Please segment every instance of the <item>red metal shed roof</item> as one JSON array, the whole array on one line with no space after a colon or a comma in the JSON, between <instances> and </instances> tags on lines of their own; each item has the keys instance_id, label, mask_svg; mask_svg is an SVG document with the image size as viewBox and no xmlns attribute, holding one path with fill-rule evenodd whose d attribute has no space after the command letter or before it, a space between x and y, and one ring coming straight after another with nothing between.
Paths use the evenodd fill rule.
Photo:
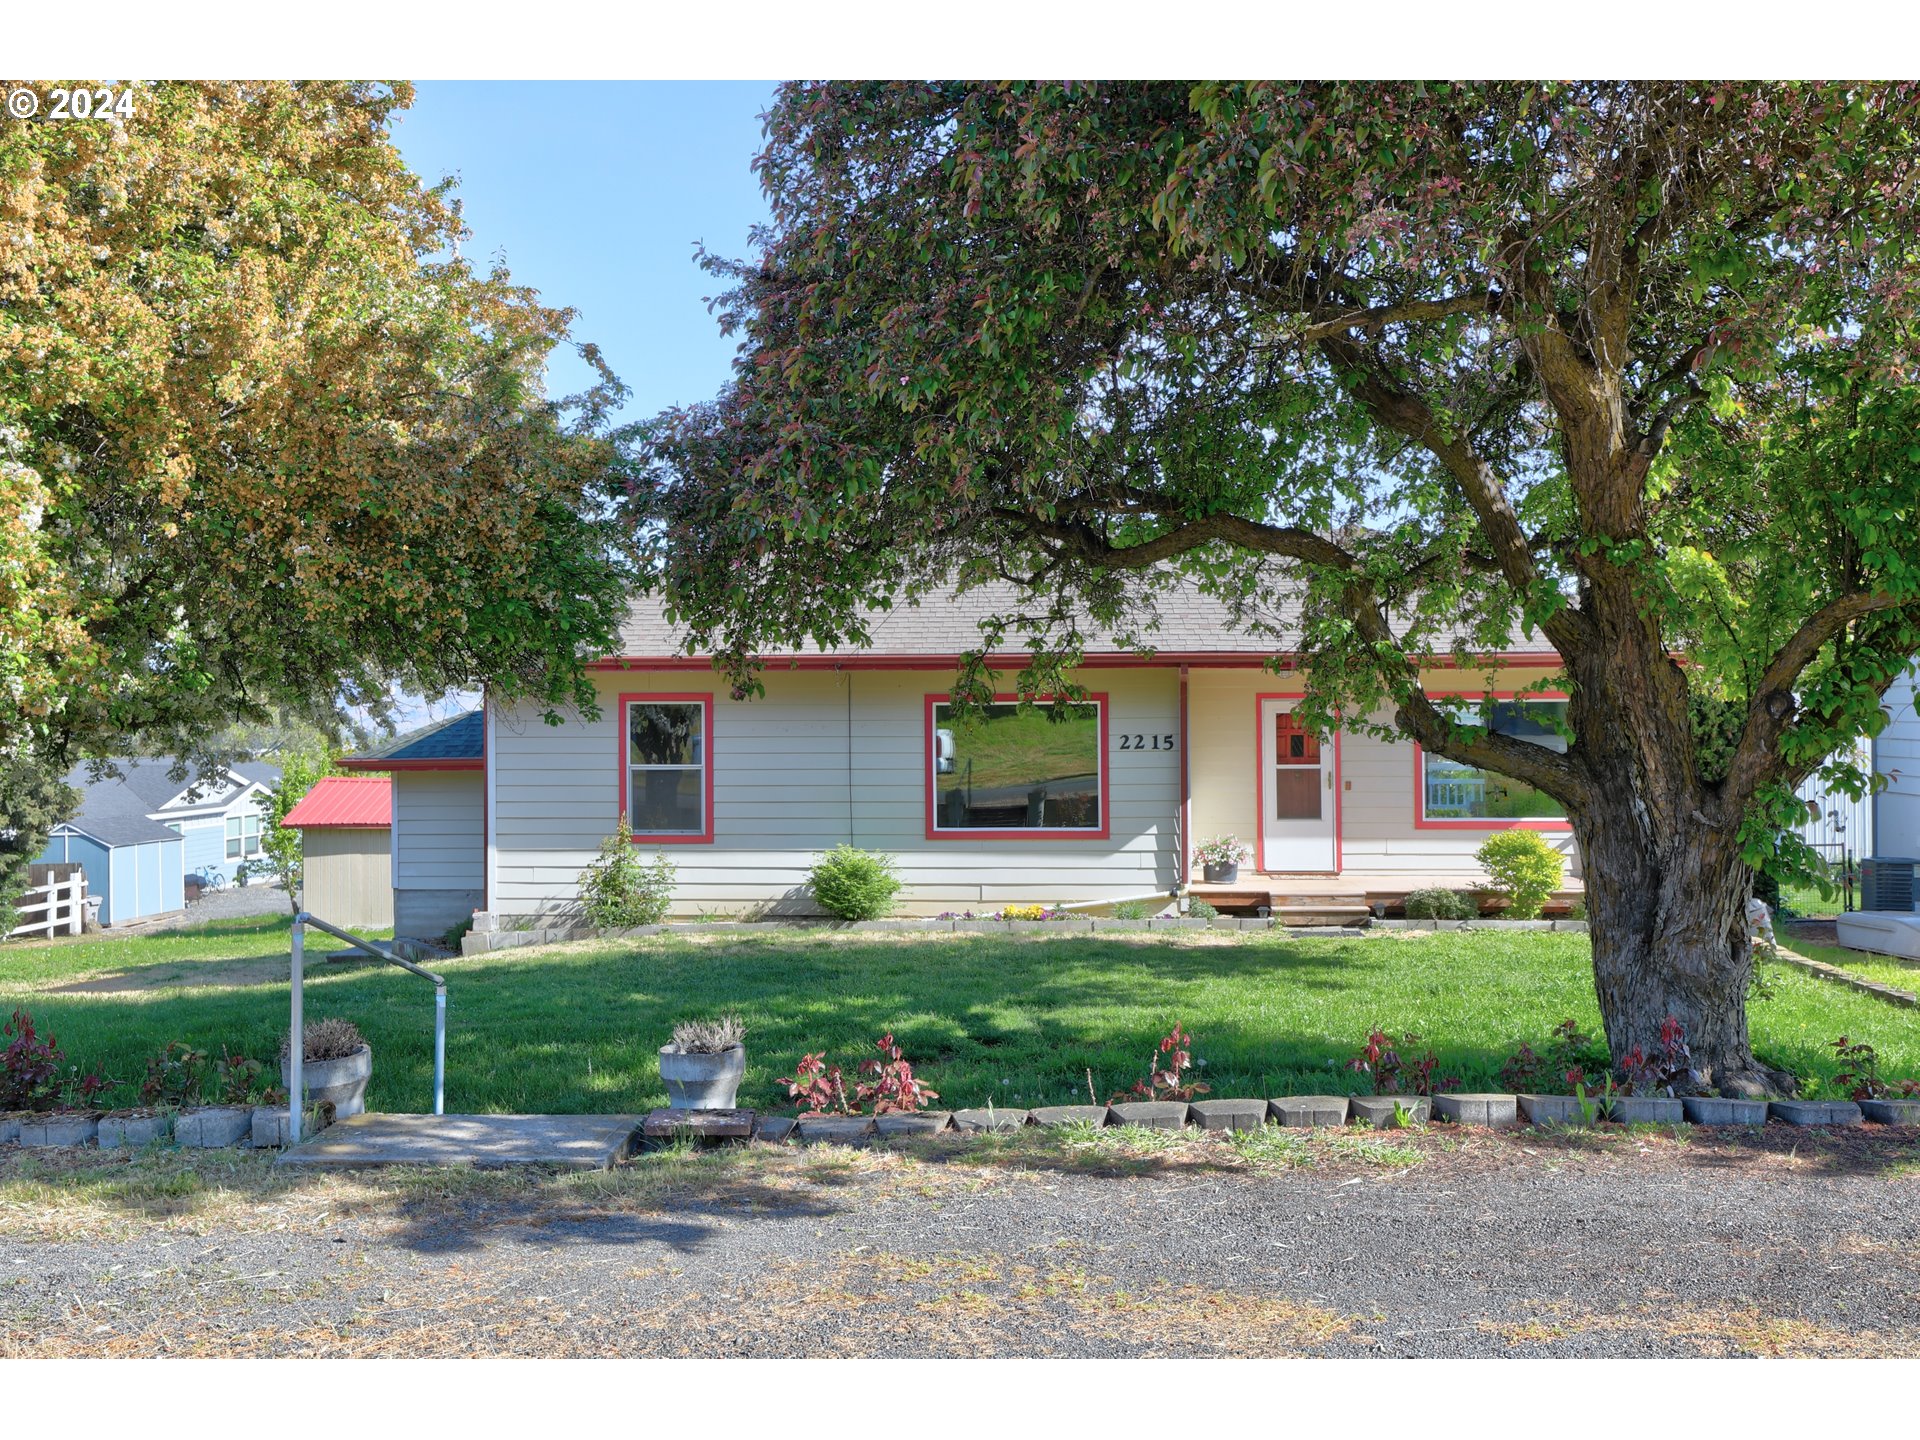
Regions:
<instances>
[{"instance_id":1,"label":"red metal shed roof","mask_svg":"<svg viewBox=\"0 0 1920 1440\"><path fill-rule=\"evenodd\" d=\"M292 828L378 828L391 826L391 781L385 776L327 776L319 780L302 800L291 809L281 823Z\"/></svg>"}]
</instances>

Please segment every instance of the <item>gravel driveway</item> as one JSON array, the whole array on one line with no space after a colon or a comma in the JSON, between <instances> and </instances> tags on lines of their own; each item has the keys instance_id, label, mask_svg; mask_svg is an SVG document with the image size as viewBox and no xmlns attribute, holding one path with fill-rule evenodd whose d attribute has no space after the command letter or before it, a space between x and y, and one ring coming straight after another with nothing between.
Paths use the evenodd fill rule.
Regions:
<instances>
[{"instance_id":1,"label":"gravel driveway","mask_svg":"<svg viewBox=\"0 0 1920 1440\"><path fill-rule=\"evenodd\" d=\"M176 929L199 924L212 920L269 915L290 915L291 911L285 891L277 884L256 881L244 887L230 884L223 889L206 893L188 905L183 915L159 923L151 928L155 931Z\"/></svg>"},{"instance_id":2,"label":"gravel driveway","mask_svg":"<svg viewBox=\"0 0 1920 1440\"><path fill-rule=\"evenodd\" d=\"M1320 1136L1260 1165L1213 1139L1136 1152L1100 1136L989 1145L924 1142L910 1153L752 1149L646 1157L611 1175L552 1177L447 1172L291 1178L255 1157L36 1160L0 1151L0 1355L143 1354L950 1355L1920 1355L1920 1131L1815 1132L1769 1129L1737 1137L1509 1135L1436 1131L1401 1139Z\"/></svg>"}]
</instances>

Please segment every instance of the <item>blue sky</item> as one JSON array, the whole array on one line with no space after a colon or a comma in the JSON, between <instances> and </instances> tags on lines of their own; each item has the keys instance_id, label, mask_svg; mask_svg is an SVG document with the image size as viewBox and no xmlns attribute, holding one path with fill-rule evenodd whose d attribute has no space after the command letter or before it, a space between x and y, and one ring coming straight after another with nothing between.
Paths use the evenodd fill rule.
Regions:
<instances>
[{"instance_id":1,"label":"blue sky","mask_svg":"<svg viewBox=\"0 0 1920 1440\"><path fill-rule=\"evenodd\" d=\"M501 254L515 279L538 289L546 303L576 308L575 338L595 342L633 392L624 416L637 420L664 408L710 398L727 379L734 341L722 338L703 301L716 286L692 261L694 241L727 255L746 254L748 229L767 214L750 163L762 144L759 117L772 99L771 84L731 82L420 82L414 106L398 118L394 137L411 167L430 182L455 173L472 237L466 253L476 264ZM554 394L574 392L588 383L586 368L569 351L555 360L548 381Z\"/></svg>"}]
</instances>

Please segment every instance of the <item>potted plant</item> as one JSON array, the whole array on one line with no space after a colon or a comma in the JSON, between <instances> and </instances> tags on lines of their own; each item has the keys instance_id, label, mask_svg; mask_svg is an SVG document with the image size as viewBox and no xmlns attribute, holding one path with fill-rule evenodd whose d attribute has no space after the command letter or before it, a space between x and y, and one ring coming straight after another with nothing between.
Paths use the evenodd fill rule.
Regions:
<instances>
[{"instance_id":1,"label":"potted plant","mask_svg":"<svg viewBox=\"0 0 1920 1440\"><path fill-rule=\"evenodd\" d=\"M371 1073L371 1048L353 1023L336 1017L307 1024L304 1033L303 1109L331 1102L336 1118L344 1118L364 1112L364 1095ZM283 1039L281 1054L282 1085L291 1088L290 1045Z\"/></svg>"},{"instance_id":2,"label":"potted plant","mask_svg":"<svg viewBox=\"0 0 1920 1440\"><path fill-rule=\"evenodd\" d=\"M1250 848L1241 843L1231 834L1210 839L1198 847L1197 854L1202 864L1205 882L1211 884L1227 884L1237 881L1239 864L1250 856Z\"/></svg>"},{"instance_id":3,"label":"potted plant","mask_svg":"<svg viewBox=\"0 0 1920 1440\"><path fill-rule=\"evenodd\" d=\"M679 1110L717 1110L734 1108L739 1085L744 1073L744 1025L737 1016L726 1016L714 1021L683 1021L675 1026L672 1040L659 1051L660 1074L669 1094L669 1108Z\"/></svg>"}]
</instances>

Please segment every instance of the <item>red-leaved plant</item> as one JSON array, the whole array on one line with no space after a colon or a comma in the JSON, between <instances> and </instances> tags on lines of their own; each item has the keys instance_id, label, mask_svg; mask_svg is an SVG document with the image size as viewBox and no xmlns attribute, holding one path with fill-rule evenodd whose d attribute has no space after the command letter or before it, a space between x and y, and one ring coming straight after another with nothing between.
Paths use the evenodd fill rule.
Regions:
<instances>
[{"instance_id":1,"label":"red-leaved plant","mask_svg":"<svg viewBox=\"0 0 1920 1440\"><path fill-rule=\"evenodd\" d=\"M63 1055L51 1033L42 1037L37 1031L29 1013L17 1007L7 1025L0 1029L0 1038L12 1037L0 1053L0 1111L48 1109L57 1101L59 1088L56 1078Z\"/></svg>"},{"instance_id":2,"label":"red-leaved plant","mask_svg":"<svg viewBox=\"0 0 1920 1440\"><path fill-rule=\"evenodd\" d=\"M1460 1083L1458 1077L1449 1076L1436 1080L1435 1075L1439 1063L1437 1055L1430 1049L1410 1060L1404 1060L1391 1036L1380 1027L1374 1027L1360 1053L1348 1062L1349 1070L1372 1076L1375 1095L1413 1094L1430 1097L1437 1090L1455 1089ZM1401 1042L1410 1049L1420 1043L1420 1036L1404 1031Z\"/></svg>"},{"instance_id":3,"label":"red-leaved plant","mask_svg":"<svg viewBox=\"0 0 1920 1440\"><path fill-rule=\"evenodd\" d=\"M856 1104L871 1104L876 1115L917 1112L929 1101L939 1099L938 1094L925 1086L915 1076L912 1067L890 1032L874 1043L881 1058L870 1058L861 1063L860 1072L863 1077L856 1090Z\"/></svg>"},{"instance_id":4,"label":"red-leaved plant","mask_svg":"<svg viewBox=\"0 0 1920 1440\"><path fill-rule=\"evenodd\" d=\"M1194 1039L1177 1023L1158 1044L1157 1051L1149 1058L1149 1075L1127 1091L1115 1092L1109 1103L1146 1100L1159 1101L1184 1101L1208 1093L1210 1087L1204 1084L1185 1080L1183 1076L1193 1063L1191 1049Z\"/></svg>"},{"instance_id":5,"label":"red-leaved plant","mask_svg":"<svg viewBox=\"0 0 1920 1440\"><path fill-rule=\"evenodd\" d=\"M1618 1068L1620 1078L1619 1093L1629 1095L1647 1095L1670 1089L1673 1083L1687 1076L1691 1062L1690 1050L1686 1042L1684 1024L1670 1014L1662 1023L1658 1051L1651 1057L1638 1045L1621 1058Z\"/></svg>"},{"instance_id":6,"label":"red-leaved plant","mask_svg":"<svg viewBox=\"0 0 1920 1440\"><path fill-rule=\"evenodd\" d=\"M1587 1083L1587 1069L1581 1058L1592 1044L1591 1038L1580 1032L1575 1020L1568 1018L1556 1025L1542 1052L1537 1052L1524 1042L1507 1061L1500 1073L1500 1082L1504 1090L1520 1093L1574 1093L1575 1087Z\"/></svg>"},{"instance_id":7,"label":"red-leaved plant","mask_svg":"<svg viewBox=\"0 0 1920 1440\"><path fill-rule=\"evenodd\" d=\"M1892 1082L1882 1081L1878 1071L1879 1058L1874 1046L1864 1041L1852 1041L1845 1035L1831 1044L1845 1067L1833 1077L1833 1085L1855 1101L1884 1098L1890 1096L1902 1098L1920 1098L1920 1081L1909 1079Z\"/></svg>"},{"instance_id":8,"label":"red-leaved plant","mask_svg":"<svg viewBox=\"0 0 1920 1440\"><path fill-rule=\"evenodd\" d=\"M815 1114L836 1113L853 1114L847 1098L841 1068L837 1065L827 1066L824 1052L806 1054L796 1066L795 1077L780 1077L778 1082L788 1086L790 1096L804 1113Z\"/></svg>"}]
</instances>

